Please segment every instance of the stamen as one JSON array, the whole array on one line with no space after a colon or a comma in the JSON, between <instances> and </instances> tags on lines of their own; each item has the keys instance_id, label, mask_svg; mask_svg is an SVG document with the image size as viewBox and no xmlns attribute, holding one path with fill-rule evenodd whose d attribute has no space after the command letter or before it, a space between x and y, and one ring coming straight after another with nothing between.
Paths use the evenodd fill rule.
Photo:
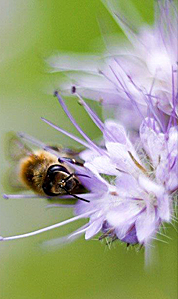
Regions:
<instances>
[{"instance_id":1,"label":"stamen","mask_svg":"<svg viewBox=\"0 0 178 299\"><path fill-rule=\"evenodd\" d=\"M128 151L129 154L131 158L134 163L142 172L148 176L147 170L136 160L130 151Z\"/></svg>"},{"instance_id":2,"label":"stamen","mask_svg":"<svg viewBox=\"0 0 178 299\"><path fill-rule=\"evenodd\" d=\"M175 89L174 77L174 73L173 66L172 67L172 101L173 107L170 117L169 122L167 128L167 133L168 133L172 123L174 120L174 126L178 125L177 124L176 115L175 109L176 111L176 100L175 93L174 89Z\"/></svg>"},{"instance_id":3,"label":"stamen","mask_svg":"<svg viewBox=\"0 0 178 299\"><path fill-rule=\"evenodd\" d=\"M85 109L89 115L90 117L98 127L101 131L102 133L104 130L104 124L95 113L86 103L78 93L76 93L77 97L79 98L79 102Z\"/></svg>"},{"instance_id":4,"label":"stamen","mask_svg":"<svg viewBox=\"0 0 178 299\"><path fill-rule=\"evenodd\" d=\"M73 85L71 89L71 93L73 94L76 93L76 86Z\"/></svg>"},{"instance_id":5,"label":"stamen","mask_svg":"<svg viewBox=\"0 0 178 299\"><path fill-rule=\"evenodd\" d=\"M159 119L155 117L155 116L153 113L154 118L153 129L156 133L160 133L159 132L156 127L156 125L155 127L156 121L163 126L162 127L163 132L167 131L165 129L164 121L165 120L161 121L161 114L160 116L159 114ZM152 81L149 93L146 93L145 96L147 96L150 100L152 105L152 98L154 98L154 96L152 94L153 89L156 79L156 73ZM151 110L149 105L148 103L149 114L151 114L152 110L152 108ZM160 114L162 113L161 109L160 111ZM156 99L158 98L156 97L155 97ZM153 108L154 110L154 107Z\"/></svg>"},{"instance_id":6,"label":"stamen","mask_svg":"<svg viewBox=\"0 0 178 299\"><path fill-rule=\"evenodd\" d=\"M127 75L130 81L137 90L141 93L142 93L143 96L145 101L153 115L155 119L159 124L161 129L162 129L163 132L165 132L165 130L158 116L156 115L154 106L153 105L151 95L149 94L146 95L134 82L131 77ZM149 99L148 101L147 99L147 95Z\"/></svg>"},{"instance_id":7,"label":"stamen","mask_svg":"<svg viewBox=\"0 0 178 299\"><path fill-rule=\"evenodd\" d=\"M85 225L81 227L76 231L66 236L57 238L55 239L44 242L43 245L47 246L50 245L50 247L48 247L48 250L51 250L51 245L54 246L58 246L62 245L61 246L67 243L71 243L72 242L78 238L79 238L81 234L85 233L86 229L87 231L88 225L87 223L86 225Z\"/></svg>"},{"instance_id":8,"label":"stamen","mask_svg":"<svg viewBox=\"0 0 178 299\"><path fill-rule=\"evenodd\" d=\"M81 228L74 232L69 235L68 238L69 239L73 238L74 236L78 236L79 234L83 234L87 229L89 225L88 222L87 224L81 227Z\"/></svg>"},{"instance_id":9,"label":"stamen","mask_svg":"<svg viewBox=\"0 0 178 299\"><path fill-rule=\"evenodd\" d=\"M6 199L19 199L34 198L47 198L47 196L43 196L32 194L3 194L3 198Z\"/></svg>"},{"instance_id":10,"label":"stamen","mask_svg":"<svg viewBox=\"0 0 178 299\"><path fill-rule=\"evenodd\" d=\"M102 154L105 152L97 146L83 131L78 124L77 124L75 120L69 111L63 100L57 91L55 91L54 95L57 96L59 102L64 111L70 120L71 121L78 131L92 147L94 149L101 154Z\"/></svg>"},{"instance_id":11,"label":"stamen","mask_svg":"<svg viewBox=\"0 0 178 299\"><path fill-rule=\"evenodd\" d=\"M131 102L136 108L139 114L144 121L144 117L139 108L134 98L131 96L129 92L121 81L116 74L111 66L110 67L110 68L115 77L121 86L125 94L127 95ZM121 66L120 66L119 62L115 59L116 62L124 72L125 72ZM126 75L128 76L127 73Z\"/></svg>"},{"instance_id":12,"label":"stamen","mask_svg":"<svg viewBox=\"0 0 178 299\"><path fill-rule=\"evenodd\" d=\"M67 224L75 221L85 217L89 217L92 213L96 212L96 210L92 210L94 211L87 212L78 216L74 217L70 219L68 219L64 221L47 227L31 232L19 235L8 237L1 237L0 241L7 241L11 240L20 239L36 235L40 234L44 232L49 231L56 228L63 226Z\"/></svg>"},{"instance_id":13,"label":"stamen","mask_svg":"<svg viewBox=\"0 0 178 299\"><path fill-rule=\"evenodd\" d=\"M91 146L87 143L81 139L74 135L66 131L58 126L57 126L51 122L42 117L41 119L46 123L58 131L62 133L67 136L76 141L82 145L92 150L93 150L93 147Z\"/></svg>"},{"instance_id":14,"label":"stamen","mask_svg":"<svg viewBox=\"0 0 178 299\"><path fill-rule=\"evenodd\" d=\"M99 73L100 74L103 76L105 77L103 78L106 78L109 82L113 84L113 86L115 86L117 92L121 92L122 90L123 89L119 89L118 85L113 81L108 77L110 76L107 76L104 72L100 70ZM116 105L117 107L117 104Z\"/></svg>"},{"instance_id":15,"label":"stamen","mask_svg":"<svg viewBox=\"0 0 178 299\"><path fill-rule=\"evenodd\" d=\"M156 233L164 237L165 237L170 240L172 240L172 238L168 236L167 235L162 233L159 231Z\"/></svg>"},{"instance_id":16,"label":"stamen","mask_svg":"<svg viewBox=\"0 0 178 299\"><path fill-rule=\"evenodd\" d=\"M105 131L105 135L108 135L110 139L112 139L114 142L116 139L108 129L107 131L104 124L96 114L86 103L78 93L76 93L76 94L80 101L79 103L83 106L89 115L90 117L93 121L98 127L101 131L103 134Z\"/></svg>"},{"instance_id":17,"label":"stamen","mask_svg":"<svg viewBox=\"0 0 178 299\"><path fill-rule=\"evenodd\" d=\"M69 204L49 204L45 207L48 208L57 208L55 207L62 208L75 208L75 205Z\"/></svg>"}]
</instances>

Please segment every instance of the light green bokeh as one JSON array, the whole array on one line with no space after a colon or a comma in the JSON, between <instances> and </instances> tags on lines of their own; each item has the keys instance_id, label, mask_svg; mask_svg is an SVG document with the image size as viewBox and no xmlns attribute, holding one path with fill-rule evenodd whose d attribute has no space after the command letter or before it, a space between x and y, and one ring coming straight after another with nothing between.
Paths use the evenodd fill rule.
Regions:
<instances>
[{"instance_id":1,"label":"light green bokeh","mask_svg":"<svg viewBox=\"0 0 178 299\"><path fill-rule=\"evenodd\" d=\"M56 132L41 121L39 117L44 116L68 130L76 133L59 106L56 100L48 93L56 87L56 76L47 74L44 60L56 50L76 52L91 52L93 41L101 37L96 16L106 17L108 23L111 19L99 0L42 0L15 0L0 0L0 118L1 148L1 182L4 182L4 174L8 168L8 164L4 156L4 136L9 131L24 131L46 142L77 146L76 143ZM172 238L166 244L157 241L153 250L154 261L149 268L145 269L143 249L137 253L134 248L127 250L125 245L116 242L111 250L103 243L93 240L86 242L82 237L80 240L56 250L45 250L41 246L42 241L69 233L83 223L82 221L42 235L22 240L4 243L0 243L0 299L46 299L87 298L101 299L105 298L138 299L177 299L177 233L170 225L167 229L167 235ZM72 211L57 209L45 209L46 202L42 200L5 200L1 198L0 207L0 234L6 236L34 230L55 223L72 216ZM67 103L83 128L93 138L100 136L99 132L75 101L68 100ZM147 0L141 1L134 1L145 20L152 23L153 17L152 1ZM111 24L112 33L117 33L118 29L114 22ZM1 183L1 193L5 191L5 186Z\"/></svg>"}]
</instances>

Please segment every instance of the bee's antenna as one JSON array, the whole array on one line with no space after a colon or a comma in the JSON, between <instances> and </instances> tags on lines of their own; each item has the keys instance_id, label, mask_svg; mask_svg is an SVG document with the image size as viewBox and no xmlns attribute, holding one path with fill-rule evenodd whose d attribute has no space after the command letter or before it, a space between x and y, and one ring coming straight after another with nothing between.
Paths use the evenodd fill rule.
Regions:
<instances>
[{"instance_id":1,"label":"bee's antenna","mask_svg":"<svg viewBox=\"0 0 178 299\"><path fill-rule=\"evenodd\" d=\"M70 195L75 198L89 203L90 201L86 199L80 197L74 194L72 194L64 187L61 188L64 189L68 195Z\"/></svg>"}]
</instances>

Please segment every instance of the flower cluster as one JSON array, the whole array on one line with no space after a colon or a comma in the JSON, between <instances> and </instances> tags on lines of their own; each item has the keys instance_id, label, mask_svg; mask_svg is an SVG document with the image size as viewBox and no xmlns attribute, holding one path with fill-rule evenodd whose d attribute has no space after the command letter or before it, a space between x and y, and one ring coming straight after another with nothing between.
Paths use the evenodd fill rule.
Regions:
<instances>
[{"instance_id":1,"label":"flower cluster","mask_svg":"<svg viewBox=\"0 0 178 299\"><path fill-rule=\"evenodd\" d=\"M107 120L104 124L79 95L80 102L89 114L92 119L102 132L105 145L101 147L95 144L82 130L77 124L68 110L64 102L58 93L56 93L59 101L64 110L72 122L85 139L84 141L66 132L52 123L44 119L43 120L59 131L68 135L87 147L86 150L80 153L80 157L85 161L84 166L76 165L72 165L79 175L82 174L80 178L82 184L88 189L89 193L80 194L81 198L89 200L89 202L79 201L74 205L75 217L65 221L34 232L16 236L4 238L1 240L8 240L27 237L33 235L61 226L81 218L89 218L89 222L81 228L69 236L65 239L72 239L84 232L86 240L94 237L97 233L102 232L101 238L105 237L109 237L113 240L118 239L129 244L134 244L138 243L147 245L157 232L163 222L170 222L172 218L173 206L173 196L178 187L177 174L178 159L177 152L178 130L176 126L170 126L165 133L161 132L159 125L155 119L147 117L143 121L140 127L140 144L138 150L130 141L123 126L114 120ZM32 139L28 139L44 149L49 150L45 145ZM72 163L62 158L65 163Z\"/></svg>"},{"instance_id":2,"label":"flower cluster","mask_svg":"<svg viewBox=\"0 0 178 299\"><path fill-rule=\"evenodd\" d=\"M94 187L89 194L81 194L85 198L90 198L90 203L79 201L75 207L75 212L77 216L84 215L90 219L88 225L81 231L85 233L85 239L91 238L99 232L103 233L102 237L109 236L113 240L117 238L129 244L147 244L153 238L163 222L170 222L172 218L173 208L173 196L178 187L177 173L178 161L177 150L178 134L178 130L177 126L168 126L167 131L163 133L156 119L148 117L144 119L140 126L140 143L138 149L132 144L127 135L123 126L114 120L107 120L104 124L78 94L80 102L103 134L104 146L99 147L87 138L88 148L79 155L85 161L84 168L90 171L89 177L97 178L99 182L88 180L81 178L83 184L88 188ZM60 96L57 95L60 103L71 120L83 136L83 132L73 120ZM53 124L48 122L50 125L55 126Z\"/></svg>"},{"instance_id":3,"label":"flower cluster","mask_svg":"<svg viewBox=\"0 0 178 299\"><path fill-rule=\"evenodd\" d=\"M81 198L89 200L89 202L79 201L73 206L75 217L65 221L40 230L22 235L4 238L1 240L7 240L26 237L52 229L82 218L89 219L87 223L76 231L66 237L65 241L74 239L84 233L85 239L89 239L100 233L100 239L107 237L112 241L117 239L128 244L138 244L147 246L160 230L164 222L171 222L174 218L174 204L178 187L177 171L178 167L178 150L177 101L178 101L176 76L177 72L176 67L176 15L174 4L170 1L157 1L159 8L159 17L154 28L142 28L137 36L131 34L133 44L127 53L121 53L121 48L117 55L106 58L101 71L96 65L96 72L91 74L93 70L81 68L81 64L75 65L75 70L89 72L91 81L87 75L82 75L81 80L70 88L101 132L103 136L102 145L98 145L84 133L68 110L66 104L57 91L55 95L66 114L83 138L81 139L64 130L52 123L44 119L43 120L54 128L83 145L86 149L80 153L80 158L84 161L84 165L75 165L63 157L63 161L73 167L80 176L81 183L89 192L80 195ZM114 104L117 109L116 117L103 122L83 99L81 95L98 100L102 99L102 103L108 106ZM133 140L129 137L130 129L137 129L137 138ZM45 145L33 139L32 141L44 149L49 150ZM118 122L117 113L124 115ZM61 68L59 60L54 68Z\"/></svg>"},{"instance_id":4,"label":"flower cluster","mask_svg":"<svg viewBox=\"0 0 178 299\"><path fill-rule=\"evenodd\" d=\"M177 82L177 56L178 48L177 38L178 34L177 19L177 12L173 1L169 0L157 0L156 14L154 26L143 25L135 31L132 27L111 5L112 1L108 1L107 7L111 13L123 30L128 39L118 47L110 46L108 51L102 55L81 56L73 55L64 55L60 54L51 58L50 63L53 72L63 71L67 72L68 81L60 85L62 90L67 93L71 91L71 86L74 85L81 96L98 101L106 108L114 107L115 117L119 119L128 129L138 129L142 116L146 117L148 110L154 110L165 118L172 113L178 116L178 107L176 102Z\"/></svg>"}]
</instances>

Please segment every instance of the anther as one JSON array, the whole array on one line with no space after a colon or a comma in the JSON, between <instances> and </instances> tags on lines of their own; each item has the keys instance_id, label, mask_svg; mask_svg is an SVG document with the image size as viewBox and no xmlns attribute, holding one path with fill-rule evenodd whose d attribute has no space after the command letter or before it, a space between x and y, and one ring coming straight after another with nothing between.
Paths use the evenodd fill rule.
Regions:
<instances>
[{"instance_id":1,"label":"anther","mask_svg":"<svg viewBox=\"0 0 178 299\"><path fill-rule=\"evenodd\" d=\"M58 91L56 89L53 94L55 98L56 97L58 96Z\"/></svg>"},{"instance_id":2,"label":"anther","mask_svg":"<svg viewBox=\"0 0 178 299\"><path fill-rule=\"evenodd\" d=\"M76 93L76 86L72 86L71 88L71 92L72 94Z\"/></svg>"}]
</instances>

